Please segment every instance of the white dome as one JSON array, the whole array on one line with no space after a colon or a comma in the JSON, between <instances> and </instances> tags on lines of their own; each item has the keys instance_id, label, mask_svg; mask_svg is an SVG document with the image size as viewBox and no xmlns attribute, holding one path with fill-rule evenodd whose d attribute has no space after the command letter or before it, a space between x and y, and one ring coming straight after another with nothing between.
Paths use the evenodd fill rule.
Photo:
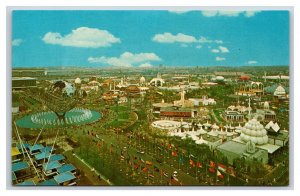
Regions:
<instances>
[{"instance_id":1,"label":"white dome","mask_svg":"<svg viewBox=\"0 0 300 196\"><path fill-rule=\"evenodd\" d=\"M76 78L75 80L75 84L80 84L81 83L81 79L80 78Z\"/></svg>"},{"instance_id":2,"label":"white dome","mask_svg":"<svg viewBox=\"0 0 300 196\"><path fill-rule=\"evenodd\" d=\"M274 93L275 96L280 95L285 95L286 93L285 89L280 85L276 88L276 89Z\"/></svg>"},{"instance_id":3,"label":"white dome","mask_svg":"<svg viewBox=\"0 0 300 196\"><path fill-rule=\"evenodd\" d=\"M225 80L224 79L224 77L222 76L218 76L217 75L216 80L221 81Z\"/></svg>"},{"instance_id":4,"label":"white dome","mask_svg":"<svg viewBox=\"0 0 300 196\"><path fill-rule=\"evenodd\" d=\"M250 140L254 143L256 144L257 142L258 144L257 137L251 137Z\"/></svg>"},{"instance_id":5,"label":"white dome","mask_svg":"<svg viewBox=\"0 0 300 196\"><path fill-rule=\"evenodd\" d=\"M242 131L241 135L241 139L245 142L251 141L256 144L260 144L258 145L264 144L268 142L268 138L266 130L264 128L257 119L253 119L249 121L245 124L245 126L240 130Z\"/></svg>"},{"instance_id":6,"label":"white dome","mask_svg":"<svg viewBox=\"0 0 300 196\"><path fill-rule=\"evenodd\" d=\"M145 83L145 77L142 76L140 79L140 83Z\"/></svg>"}]
</instances>

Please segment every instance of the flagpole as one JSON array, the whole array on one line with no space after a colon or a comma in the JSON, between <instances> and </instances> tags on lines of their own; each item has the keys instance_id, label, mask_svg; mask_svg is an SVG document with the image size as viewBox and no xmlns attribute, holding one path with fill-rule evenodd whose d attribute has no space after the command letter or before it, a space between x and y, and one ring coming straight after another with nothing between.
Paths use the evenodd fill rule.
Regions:
<instances>
[{"instance_id":1,"label":"flagpole","mask_svg":"<svg viewBox=\"0 0 300 196\"><path fill-rule=\"evenodd\" d=\"M198 181L198 175L197 177L198 173L198 166L199 160L197 156L196 170L196 178Z\"/></svg>"}]
</instances>

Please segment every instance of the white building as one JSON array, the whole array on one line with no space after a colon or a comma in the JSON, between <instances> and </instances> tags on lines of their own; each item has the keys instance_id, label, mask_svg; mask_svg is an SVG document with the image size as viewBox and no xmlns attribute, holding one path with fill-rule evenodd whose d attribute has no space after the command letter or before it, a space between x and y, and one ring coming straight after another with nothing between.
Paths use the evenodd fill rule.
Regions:
<instances>
[{"instance_id":1,"label":"white building","mask_svg":"<svg viewBox=\"0 0 300 196\"><path fill-rule=\"evenodd\" d=\"M156 87L163 86L165 83L164 79L162 79L160 73L158 73L156 78L154 78L148 83L151 85Z\"/></svg>"}]
</instances>

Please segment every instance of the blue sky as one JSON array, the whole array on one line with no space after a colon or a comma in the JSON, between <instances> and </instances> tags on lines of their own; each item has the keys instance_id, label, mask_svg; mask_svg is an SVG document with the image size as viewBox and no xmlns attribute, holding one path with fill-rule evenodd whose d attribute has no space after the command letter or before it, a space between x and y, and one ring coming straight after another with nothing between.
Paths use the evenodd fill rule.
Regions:
<instances>
[{"instance_id":1,"label":"blue sky","mask_svg":"<svg viewBox=\"0 0 300 196\"><path fill-rule=\"evenodd\" d=\"M12 61L13 67L53 66L120 66L127 67L134 66L147 67L156 66L160 64L168 66L214 66L273 65L289 65L289 11L193 11L185 12L163 11L13 11L12 38Z\"/></svg>"}]
</instances>

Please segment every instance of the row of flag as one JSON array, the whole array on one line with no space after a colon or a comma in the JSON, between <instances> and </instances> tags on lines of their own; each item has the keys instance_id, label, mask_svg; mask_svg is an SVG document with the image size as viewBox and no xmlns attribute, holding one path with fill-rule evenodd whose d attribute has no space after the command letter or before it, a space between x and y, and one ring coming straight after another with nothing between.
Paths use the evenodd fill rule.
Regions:
<instances>
[{"instance_id":1,"label":"row of flag","mask_svg":"<svg viewBox=\"0 0 300 196\"><path fill-rule=\"evenodd\" d=\"M213 161L209 161L209 166L208 171L211 173L216 173L219 178L222 179L224 178L224 174L227 173L231 175L234 175L232 168L227 167L224 165L219 163L216 165ZM167 150L171 151L171 156L174 157L178 157L179 166L180 165L184 165L184 158L182 155L178 154L178 150L173 144L169 143L165 145L165 144L161 143L162 146L166 147L165 150ZM142 172L147 172L149 168L148 166L153 164L149 161L146 161L146 162L141 159L145 166L141 166L141 164L137 163L132 163L134 169L137 169L141 167ZM189 159L189 165L195 168L203 168L203 164L198 160L196 161L194 156L190 154ZM100 150L103 145L104 150L108 150L107 144L102 140L102 142L98 141L97 146L99 150L100 152ZM114 153L113 146L115 145L111 144L109 146L109 151L110 153ZM126 157L127 162L131 164L130 162L131 156L130 156L127 151L127 159ZM124 152L121 148L120 154L123 161L124 159ZM155 165L153 171L160 172L159 167L158 169ZM134 160L138 158L133 156ZM91 132L88 134L92 134L94 135L95 134ZM187 157L186 155L185 160Z\"/></svg>"}]
</instances>

